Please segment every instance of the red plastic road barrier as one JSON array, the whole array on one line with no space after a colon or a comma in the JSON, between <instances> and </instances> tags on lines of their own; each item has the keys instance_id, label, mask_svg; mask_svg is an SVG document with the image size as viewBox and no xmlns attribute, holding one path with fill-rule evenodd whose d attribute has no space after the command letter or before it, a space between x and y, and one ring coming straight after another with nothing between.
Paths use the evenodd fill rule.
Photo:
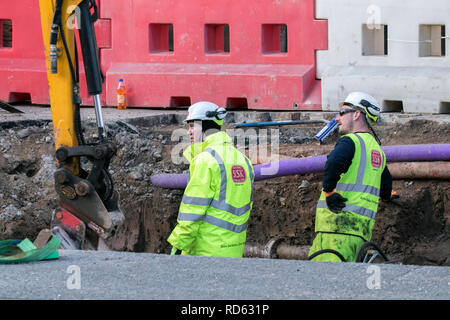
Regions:
<instances>
[{"instance_id":1,"label":"red plastic road barrier","mask_svg":"<svg viewBox=\"0 0 450 320\"><path fill-rule=\"evenodd\" d=\"M230 108L297 110L321 110L321 96L320 81L315 80L315 50L327 48L327 21L314 19L314 0L283 1L263 0L254 5L242 0L191 0L187 1L167 0L124 0L102 2L101 17L111 19L111 49L102 50L101 57L106 72L107 104L113 106L116 102L115 90L119 78L124 78L128 91L128 106L174 107L186 106L204 99Z\"/></svg>"},{"instance_id":2,"label":"red plastic road barrier","mask_svg":"<svg viewBox=\"0 0 450 320\"><path fill-rule=\"evenodd\" d=\"M23 0L19 1L0 1L0 25L9 29L0 28L0 70L0 99L11 102L23 100L30 100L34 103L41 104L49 104L48 82L47 81L40 19L39 2L35 0ZM8 38L7 42L4 38Z\"/></svg>"},{"instance_id":3,"label":"red plastic road barrier","mask_svg":"<svg viewBox=\"0 0 450 320\"><path fill-rule=\"evenodd\" d=\"M314 19L314 0L262 0L252 7L248 2L240 0L191 0L187 1L171 0L132 0L110 1L97 0L100 12L100 19L95 25L102 69L106 77L105 91L102 95L102 103L111 106L116 106L116 89L119 78L123 78L127 87L127 102L128 106L151 107L177 107L186 106L202 100L208 100L229 108L296 110L321 110L321 92L320 81L315 78L316 71L315 50L327 49L327 21ZM0 1L0 32L5 19L12 22L12 47L4 47L4 41L0 35L0 99L10 101L28 99L37 104L50 104L46 74L38 0L23 0L11 2ZM82 62L80 66L81 92L84 105L93 105L92 98L88 99Z\"/></svg>"},{"instance_id":4,"label":"red plastic road barrier","mask_svg":"<svg viewBox=\"0 0 450 320\"><path fill-rule=\"evenodd\" d=\"M46 70L39 4L38 0L21 0L12 2L0 1L0 99L10 102L29 100L34 104L50 105L48 84ZM99 19L95 25L97 41L100 51L104 48L110 48L111 28L109 19ZM80 88L84 105L94 105L87 92L80 47L79 49L80 65ZM106 100L104 92L102 96L104 104ZM101 2L96 0L100 7Z\"/></svg>"}]
</instances>

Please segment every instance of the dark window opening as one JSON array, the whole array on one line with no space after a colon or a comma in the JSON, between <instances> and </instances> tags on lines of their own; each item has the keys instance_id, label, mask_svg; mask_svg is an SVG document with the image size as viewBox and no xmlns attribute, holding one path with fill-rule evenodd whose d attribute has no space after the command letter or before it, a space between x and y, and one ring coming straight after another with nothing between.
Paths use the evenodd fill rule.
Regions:
<instances>
[{"instance_id":1,"label":"dark window opening","mask_svg":"<svg viewBox=\"0 0 450 320\"><path fill-rule=\"evenodd\" d=\"M394 100L384 100L383 103L383 107L382 112L403 112L403 103L402 101Z\"/></svg>"},{"instance_id":2,"label":"dark window opening","mask_svg":"<svg viewBox=\"0 0 450 320\"><path fill-rule=\"evenodd\" d=\"M283 24L262 24L262 53L265 54L288 53L288 42L287 25Z\"/></svg>"},{"instance_id":3,"label":"dark window opening","mask_svg":"<svg viewBox=\"0 0 450 320\"><path fill-rule=\"evenodd\" d=\"M149 49L150 53L169 53L174 51L174 43L173 24L149 24Z\"/></svg>"},{"instance_id":4,"label":"dark window opening","mask_svg":"<svg viewBox=\"0 0 450 320\"><path fill-rule=\"evenodd\" d=\"M388 25L371 25L363 24L362 29L362 56L381 56L388 55Z\"/></svg>"},{"instance_id":5,"label":"dark window opening","mask_svg":"<svg viewBox=\"0 0 450 320\"><path fill-rule=\"evenodd\" d=\"M174 108L181 107L188 107L191 105L191 101L190 97L186 96L172 96L170 100L170 107L176 107Z\"/></svg>"},{"instance_id":6,"label":"dark window opening","mask_svg":"<svg viewBox=\"0 0 450 320\"><path fill-rule=\"evenodd\" d=\"M209 54L222 53L230 53L230 40L229 25L225 24L206 24L205 27L205 53Z\"/></svg>"},{"instance_id":7,"label":"dark window opening","mask_svg":"<svg viewBox=\"0 0 450 320\"><path fill-rule=\"evenodd\" d=\"M450 114L450 102L441 102L440 105L439 109L439 113L444 114Z\"/></svg>"},{"instance_id":8,"label":"dark window opening","mask_svg":"<svg viewBox=\"0 0 450 320\"><path fill-rule=\"evenodd\" d=\"M10 20L0 20L0 48L12 48L12 21Z\"/></svg>"},{"instance_id":9,"label":"dark window opening","mask_svg":"<svg viewBox=\"0 0 450 320\"><path fill-rule=\"evenodd\" d=\"M31 105L31 95L30 93L16 92L10 92L9 95L8 101L11 103L17 102L26 103L30 103Z\"/></svg>"},{"instance_id":10,"label":"dark window opening","mask_svg":"<svg viewBox=\"0 0 450 320\"><path fill-rule=\"evenodd\" d=\"M245 98L229 97L231 98L227 98L226 105L227 109L248 109L248 106L247 99Z\"/></svg>"}]
</instances>

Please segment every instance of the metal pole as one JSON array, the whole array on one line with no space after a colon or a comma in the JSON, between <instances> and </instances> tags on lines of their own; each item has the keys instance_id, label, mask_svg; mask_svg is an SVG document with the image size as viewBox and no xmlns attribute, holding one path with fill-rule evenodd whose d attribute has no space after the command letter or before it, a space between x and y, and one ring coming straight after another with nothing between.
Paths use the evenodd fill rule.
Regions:
<instances>
[{"instance_id":1,"label":"metal pole","mask_svg":"<svg viewBox=\"0 0 450 320\"><path fill-rule=\"evenodd\" d=\"M93 96L93 97L95 108L97 123L99 135L99 138L104 141L106 140L106 133L104 128L104 124L102 116L101 107L100 95L98 94L94 95Z\"/></svg>"}]
</instances>

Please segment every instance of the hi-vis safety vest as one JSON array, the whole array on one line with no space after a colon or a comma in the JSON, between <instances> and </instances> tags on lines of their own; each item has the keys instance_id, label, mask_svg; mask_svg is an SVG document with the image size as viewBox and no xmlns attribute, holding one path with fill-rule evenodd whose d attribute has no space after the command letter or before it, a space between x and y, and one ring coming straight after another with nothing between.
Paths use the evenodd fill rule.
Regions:
<instances>
[{"instance_id":1,"label":"hi-vis safety vest","mask_svg":"<svg viewBox=\"0 0 450 320\"><path fill-rule=\"evenodd\" d=\"M189 171L190 177L181 202L176 226L167 240L173 247L182 250L182 254L209 256L234 257L242 257L246 238L247 224L252 207L252 190L254 178L254 172L250 160L235 148L230 137L225 132L221 131L210 136L202 143L193 144L183 153L190 163Z\"/></svg>"},{"instance_id":2,"label":"hi-vis safety vest","mask_svg":"<svg viewBox=\"0 0 450 320\"><path fill-rule=\"evenodd\" d=\"M385 155L376 141L370 133L356 133L344 135L351 138L355 146L355 153L351 164L347 172L342 175L336 186L336 191L348 200L342 211L337 214L328 209L323 190L320 196L316 211L315 232L331 232L348 234L360 236L367 241L371 240L373 226L374 226L378 206L382 173L386 165L386 160Z\"/></svg>"}]
</instances>

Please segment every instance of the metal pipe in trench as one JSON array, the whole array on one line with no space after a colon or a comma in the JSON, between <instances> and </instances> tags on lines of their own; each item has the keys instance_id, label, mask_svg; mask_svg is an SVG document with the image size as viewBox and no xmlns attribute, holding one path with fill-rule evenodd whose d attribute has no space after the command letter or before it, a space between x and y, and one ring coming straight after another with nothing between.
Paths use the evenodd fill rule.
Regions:
<instances>
[{"instance_id":1,"label":"metal pipe in trench","mask_svg":"<svg viewBox=\"0 0 450 320\"><path fill-rule=\"evenodd\" d=\"M311 248L312 247L307 245L301 246L294 246L282 243L278 246L276 251L277 253L278 258L282 259L297 260L307 260Z\"/></svg>"},{"instance_id":2,"label":"metal pipe in trench","mask_svg":"<svg viewBox=\"0 0 450 320\"><path fill-rule=\"evenodd\" d=\"M392 163L388 164L388 167L393 179L429 179L450 180L450 162L437 161L435 162L408 162Z\"/></svg>"},{"instance_id":3,"label":"metal pipe in trench","mask_svg":"<svg viewBox=\"0 0 450 320\"><path fill-rule=\"evenodd\" d=\"M311 246L306 245L300 246L295 245L291 245L284 243L283 239L279 238L272 238L267 244L263 245L258 244L246 243L244 250L244 257L251 258L263 258L278 259L301 260L307 260Z\"/></svg>"}]
</instances>

